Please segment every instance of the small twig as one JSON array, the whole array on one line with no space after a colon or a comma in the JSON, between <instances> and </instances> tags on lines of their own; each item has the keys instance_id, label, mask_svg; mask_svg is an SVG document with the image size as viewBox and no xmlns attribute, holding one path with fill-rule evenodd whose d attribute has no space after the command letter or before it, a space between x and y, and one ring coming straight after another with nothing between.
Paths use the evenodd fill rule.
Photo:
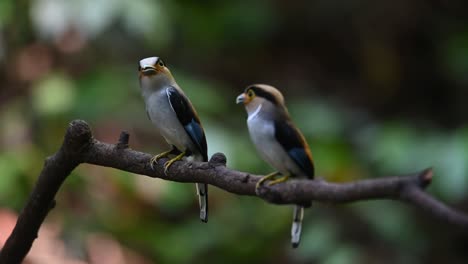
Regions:
<instances>
[{"instance_id":1,"label":"small twig","mask_svg":"<svg viewBox=\"0 0 468 264\"><path fill-rule=\"evenodd\" d=\"M119 137L119 140L117 144L117 148L122 149L128 148L129 144L129 139L130 135L126 131L122 131Z\"/></svg>"},{"instance_id":2,"label":"small twig","mask_svg":"<svg viewBox=\"0 0 468 264\"><path fill-rule=\"evenodd\" d=\"M269 187L263 186L256 191L254 186L261 176L233 170L226 168L226 157L221 153L214 154L208 163L198 163L178 162L171 166L168 175L164 174L161 161L153 171L148 164L152 155L132 150L128 146L129 135L125 132L121 133L118 143L114 145L104 143L94 139L88 125L84 121L78 120L72 122L66 132L63 144L56 154L47 158L37 183L18 219L15 227L0 253L0 263L11 264L20 263L29 251L41 225L47 214L53 207L55 195L63 182L73 169L81 163L86 163L109 167L152 177L179 182L197 182L211 184L232 193L243 195L258 196L272 203L279 204L301 204L312 200L331 203L345 203L363 200L378 199L387 199L398 200L415 205L437 218L460 227L464 231L468 231L468 215L451 208L424 192L424 188L431 182L433 174L432 169L428 169L415 173L407 175L355 181L341 184L327 182L323 180L291 180L287 182Z\"/></svg>"}]
</instances>

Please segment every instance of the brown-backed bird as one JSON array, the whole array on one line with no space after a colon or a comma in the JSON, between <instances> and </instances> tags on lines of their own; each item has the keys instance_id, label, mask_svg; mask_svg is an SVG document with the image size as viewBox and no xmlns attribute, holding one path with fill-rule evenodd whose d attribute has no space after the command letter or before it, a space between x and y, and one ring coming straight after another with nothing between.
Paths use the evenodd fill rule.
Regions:
<instances>
[{"instance_id":1,"label":"brown-backed bird","mask_svg":"<svg viewBox=\"0 0 468 264\"><path fill-rule=\"evenodd\" d=\"M164 164L166 173L174 162L186 157L196 161L207 161L207 145L204 131L196 111L192 105L189 99L178 85L169 70L161 59L157 57L150 57L141 60L139 63L139 79L142 95L145 101L147 114L149 118L167 142L172 147L172 149L157 155L152 158L150 163L151 167L161 158L166 157L172 154L176 156ZM208 218L208 189L207 184L201 183L196 184L199 199L200 209L200 218L203 222L207 222Z\"/></svg>"},{"instance_id":2,"label":"brown-backed bird","mask_svg":"<svg viewBox=\"0 0 468 264\"><path fill-rule=\"evenodd\" d=\"M260 179L257 183L257 189L264 182L280 175L282 176L269 182L269 186L275 184L286 181L290 177L295 177L313 179L314 175L314 167L311 152L301 132L292 122L284 101L283 95L275 88L271 86L263 84L255 84L247 87L243 93L238 96L236 102L244 104L248 115L247 121L250 137L262 158L278 171L276 171ZM309 203L294 206L293 221L291 233L292 237L291 241L294 248L299 245L304 211L304 207L310 207L310 201Z\"/></svg>"}]
</instances>

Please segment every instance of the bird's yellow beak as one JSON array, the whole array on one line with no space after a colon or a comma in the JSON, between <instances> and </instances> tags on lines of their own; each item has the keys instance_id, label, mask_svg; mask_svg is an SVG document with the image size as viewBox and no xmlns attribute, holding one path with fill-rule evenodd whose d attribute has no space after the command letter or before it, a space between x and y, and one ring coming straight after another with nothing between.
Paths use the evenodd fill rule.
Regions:
<instances>
[{"instance_id":1,"label":"bird's yellow beak","mask_svg":"<svg viewBox=\"0 0 468 264\"><path fill-rule=\"evenodd\" d=\"M142 67L140 71L142 75L149 76L154 75L158 72L157 71L156 67L148 65L149 66L146 66Z\"/></svg>"},{"instance_id":2,"label":"bird's yellow beak","mask_svg":"<svg viewBox=\"0 0 468 264\"><path fill-rule=\"evenodd\" d=\"M236 99L236 104L238 104L242 103L247 104L249 101L249 97L244 93L240 94Z\"/></svg>"}]
</instances>

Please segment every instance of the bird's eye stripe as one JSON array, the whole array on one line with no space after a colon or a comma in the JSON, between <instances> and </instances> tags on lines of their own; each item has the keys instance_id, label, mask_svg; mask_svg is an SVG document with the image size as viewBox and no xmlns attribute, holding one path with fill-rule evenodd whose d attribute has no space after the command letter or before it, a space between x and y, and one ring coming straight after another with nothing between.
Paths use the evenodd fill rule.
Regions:
<instances>
[{"instance_id":1,"label":"bird's eye stripe","mask_svg":"<svg viewBox=\"0 0 468 264\"><path fill-rule=\"evenodd\" d=\"M252 91L257 97L261 97L266 99L274 104L279 104L279 103L276 97L272 94L266 91L265 90L258 87L251 87L249 91Z\"/></svg>"}]
</instances>

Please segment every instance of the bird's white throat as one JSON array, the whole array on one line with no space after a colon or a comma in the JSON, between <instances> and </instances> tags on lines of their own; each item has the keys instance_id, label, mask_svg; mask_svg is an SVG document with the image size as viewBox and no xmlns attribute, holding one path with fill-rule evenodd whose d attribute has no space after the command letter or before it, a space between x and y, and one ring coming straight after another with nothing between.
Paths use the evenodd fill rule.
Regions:
<instances>
[{"instance_id":1,"label":"bird's white throat","mask_svg":"<svg viewBox=\"0 0 468 264\"><path fill-rule=\"evenodd\" d=\"M255 118L256 118L256 117L260 111L263 105L264 104L261 104L249 115L248 120L249 121Z\"/></svg>"},{"instance_id":2,"label":"bird's white throat","mask_svg":"<svg viewBox=\"0 0 468 264\"><path fill-rule=\"evenodd\" d=\"M156 92L166 91L163 89L165 88L177 85L172 79L165 76L161 74L159 74L159 75L147 77L143 77L140 79L141 91L144 98L148 98L149 97Z\"/></svg>"}]
</instances>

